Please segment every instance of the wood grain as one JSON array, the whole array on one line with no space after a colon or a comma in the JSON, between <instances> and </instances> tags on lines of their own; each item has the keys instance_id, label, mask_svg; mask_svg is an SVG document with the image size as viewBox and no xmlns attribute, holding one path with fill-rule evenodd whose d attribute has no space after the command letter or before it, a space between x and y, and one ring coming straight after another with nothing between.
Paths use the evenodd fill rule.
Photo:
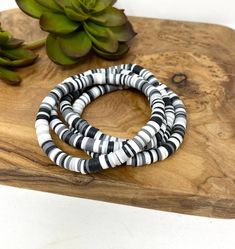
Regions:
<instances>
[{"instance_id":1,"label":"wood grain","mask_svg":"<svg viewBox=\"0 0 235 249\"><path fill-rule=\"evenodd\" d=\"M156 19L130 18L139 35L133 40L131 50L127 56L120 61L112 62L103 60L93 55L76 66L66 68L55 65L47 58L43 49L37 51L41 57L35 65L17 70L24 79L21 85L17 87L8 86L1 81L0 102L0 180L2 184L62 194L156 209L204 216L228 218L235 218L235 36L235 32L231 29L221 26L208 24L172 21ZM104 171L100 173L85 176L62 169L54 165L44 154L38 146L34 128L34 120L39 105L44 96L59 82L69 76L91 68L107 66L121 63L138 63L154 72L158 78L174 90L184 100L188 113L188 127L184 143L176 153L168 159L149 166L137 168L127 167L121 167ZM90 123L107 133L122 137L132 137L149 118L150 110L146 100L139 92L126 90L108 94L100 98L86 108L84 116ZM1 20L3 27L13 32L16 36L32 40L46 35L38 27L37 21L26 16L17 9L1 13ZM185 74L188 78L180 83L172 83L172 77L178 73ZM76 151L59 142L59 146L71 153L78 156L85 156L83 152Z\"/></svg>"}]
</instances>

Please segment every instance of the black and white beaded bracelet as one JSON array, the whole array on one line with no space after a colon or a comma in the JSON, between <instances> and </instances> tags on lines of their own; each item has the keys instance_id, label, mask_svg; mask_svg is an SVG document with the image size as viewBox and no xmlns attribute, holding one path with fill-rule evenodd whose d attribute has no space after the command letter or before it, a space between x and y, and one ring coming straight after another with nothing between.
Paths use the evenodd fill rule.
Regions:
<instances>
[{"instance_id":1,"label":"black and white beaded bracelet","mask_svg":"<svg viewBox=\"0 0 235 249\"><path fill-rule=\"evenodd\" d=\"M76 75L69 77L59 84L45 97L40 106L37 116L35 126L39 144L43 150L54 163L64 168L84 174L97 172L104 169L113 168L120 165L128 165L139 166L153 163L165 159L172 154L178 149L184 138L187 123L185 106L178 96L164 84L160 83L152 73L138 65L134 64L124 64L107 68L95 69ZM150 119L140 130L133 139L123 139L104 134L98 129L92 126L85 120L81 117L84 109L90 102L103 95L110 92L128 88L134 88L142 92L147 98L150 104L152 110ZM50 128L56 133L61 140L74 147L86 151L92 158L87 160L69 155L56 146L50 134ZM63 117L64 121L59 117Z\"/></svg>"}]
</instances>

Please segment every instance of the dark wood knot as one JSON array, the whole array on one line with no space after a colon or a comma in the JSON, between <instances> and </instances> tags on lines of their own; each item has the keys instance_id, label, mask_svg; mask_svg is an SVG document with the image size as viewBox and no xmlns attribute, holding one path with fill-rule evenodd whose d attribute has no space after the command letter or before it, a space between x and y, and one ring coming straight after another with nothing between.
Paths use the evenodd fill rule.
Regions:
<instances>
[{"instance_id":1,"label":"dark wood knot","mask_svg":"<svg viewBox=\"0 0 235 249\"><path fill-rule=\"evenodd\" d=\"M182 73L177 73L173 75L172 78L172 83L176 84L178 87L183 87L187 84L187 80L188 78L186 74Z\"/></svg>"}]
</instances>

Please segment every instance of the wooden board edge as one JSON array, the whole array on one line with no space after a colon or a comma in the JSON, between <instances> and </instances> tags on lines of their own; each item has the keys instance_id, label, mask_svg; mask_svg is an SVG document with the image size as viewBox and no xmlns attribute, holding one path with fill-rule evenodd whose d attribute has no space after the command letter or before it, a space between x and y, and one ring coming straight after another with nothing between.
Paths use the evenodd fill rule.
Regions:
<instances>
[{"instance_id":1,"label":"wooden board edge","mask_svg":"<svg viewBox=\"0 0 235 249\"><path fill-rule=\"evenodd\" d=\"M55 181L48 180L45 185L46 177L43 175L40 183L38 176L36 181L32 182L32 176L25 175L20 177L10 179L8 176L7 182L0 178L1 185L4 185L45 192L67 196L95 200L138 207L178 213L183 214L201 216L213 218L234 219L235 217L235 201L230 199L215 198L210 198L203 196L186 194L168 193L159 191L159 189L153 188L133 186L118 183L115 185L109 182L104 182L100 183L96 180L79 186L74 184L69 184L65 182L54 180ZM107 191L103 192L105 188Z\"/></svg>"}]
</instances>

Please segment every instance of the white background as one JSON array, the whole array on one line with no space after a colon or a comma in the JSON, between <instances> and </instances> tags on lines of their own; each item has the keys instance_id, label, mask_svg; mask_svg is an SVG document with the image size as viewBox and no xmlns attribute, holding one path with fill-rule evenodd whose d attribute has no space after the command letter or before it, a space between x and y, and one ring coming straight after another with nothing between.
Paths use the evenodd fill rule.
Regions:
<instances>
[{"instance_id":1,"label":"white background","mask_svg":"<svg viewBox=\"0 0 235 249\"><path fill-rule=\"evenodd\" d=\"M196 249L200 248L211 249L235 249L235 220L227 220L213 219L183 215L125 206L56 195L8 187L0 186L0 249L70 249L74 248L85 249L91 248L100 249L174 249L187 248ZM220 1L216 0L156 0L119 0L118 6L126 9L126 13L132 15L164 18L217 23L235 28L235 3L231 0ZM11 0L6 1L0 0L0 10L16 7L15 1Z\"/></svg>"},{"instance_id":2,"label":"white background","mask_svg":"<svg viewBox=\"0 0 235 249\"><path fill-rule=\"evenodd\" d=\"M170 19L185 20L204 22L211 22L226 25L235 28L235 4L233 0L118 0L117 5L119 7L125 9L127 14L130 15L164 18ZM0 10L16 7L15 0L0 0Z\"/></svg>"}]
</instances>

